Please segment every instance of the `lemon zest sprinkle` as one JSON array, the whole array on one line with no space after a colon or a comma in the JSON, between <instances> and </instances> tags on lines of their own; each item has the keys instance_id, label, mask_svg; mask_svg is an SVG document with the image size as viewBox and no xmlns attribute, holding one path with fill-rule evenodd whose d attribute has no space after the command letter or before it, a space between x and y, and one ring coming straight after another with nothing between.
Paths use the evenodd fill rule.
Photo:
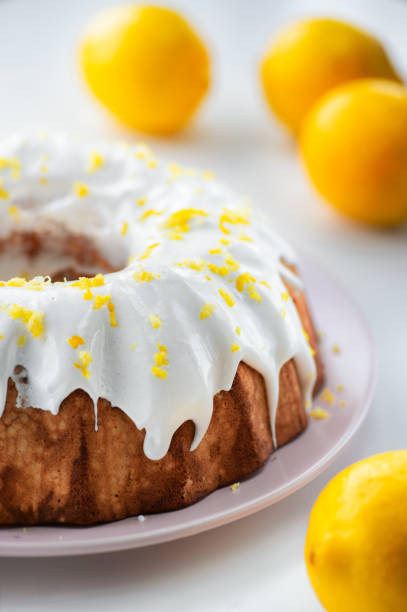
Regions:
<instances>
[{"instance_id":1,"label":"lemon zest sprinkle","mask_svg":"<svg viewBox=\"0 0 407 612\"><path fill-rule=\"evenodd\" d=\"M236 288L239 292L243 292L245 289L246 285L249 285L256 282L256 279L247 272L240 274L236 279Z\"/></svg>"},{"instance_id":2,"label":"lemon zest sprinkle","mask_svg":"<svg viewBox=\"0 0 407 612\"><path fill-rule=\"evenodd\" d=\"M216 308L214 304L206 303L205 303L200 313L200 319L203 320L207 318L210 318L214 312L215 308Z\"/></svg>"},{"instance_id":3,"label":"lemon zest sprinkle","mask_svg":"<svg viewBox=\"0 0 407 612\"><path fill-rule=\"evenodd\" d=\"M151 370L154 375L158 378L164 379L168 376L167 371L166 371L160 367L155 366L153 365Z\"/></svg>"},{"instance_id":4,"label":"lemon zest sprinkle","mask_svg":"<svg viewBox=\"0 0 407 612\"><path fill-rule=\"evenodd\" d=\"M222 289L219 289L219 293L223 298L227 304L228 306L233 307L235 304L235 299L229 293Z\"/></svg>"},{"instance_id":5,"label":"lemon zest sprinkle","mask_svg":"<svg viewBox=\"0 0 407 612\"><path fill-rule=\"evenodd\" d=\"M226 227L226 223L235 225L240 224L249 224L250 209L237 210L224 208L220 216L219 223L219 227L222 233L229 235L231 233L230 229Z\"/></svg>"},{"instance_id":6,"label":"lemon zest sprinkle","mask_svg":"<svg viewBox=\"0 0 407 612\"><path fill-rule=\"evenodd\" d=\"M129 223L127 221L123 221L122 227L120 231L120 234L123 236L127 234L129 227Z\"/></svg>"},{"instance_id":7,"label":"lemon zest sprinkle","mask_svg":"<svg viewBox=\"0 0 407 612\"><path fill-rule=\"evenodd\" d=\"M99 309L105 305L109 302L111 298L111 294L108 294L103 296L99 295L96 295L94 300L94 304L93 308L95 309Z\"/></svg>"},{"instance_id":8,"label":"lemon zest sprinkle","mask_svg":"<svg viewBox=\"0 0 407 612\"><path fill-rule=\"evenodd\" d=\"M74 362L74 366L81 371L84 377L88 379L90 378L90 370L89 372L88 367L93 361L93 360L89 351L80 351L78 357L79 363Z\"/></svg>"},{"instance_id":9,"label":"lemon zest sprinkle","mask_svg":"<svg viewBox=\"0 0 407 612\"><path fill-rule=\"evenodd\" d=\"M182 239L182 234L190 231L189 221L196 217L204 217L208 216L208 213L201 209L191 208L185 208L179 210L171 215L162 225L163 230L171 230L169 234L169 239L178 240Z\"/></svg>"},{"instance_id":10,"label":"lemon zest sprinkle","mask_svg":"<svg viewBox=\"0 0 407 612\"><path fill-rule=\"evenodd\" d=\"M76 350L80 345L84 345L86 344L82 337L77 335L73 335L72 337L68 339L68 342L72 348Z\"/></svg>"},{"instance_id":11,"label":"lemon zest sprinkle","mask_svg":"<svg viewBox=\"0 0 407 612\"><path fill-rule=\"evenodd\" d=\"M0 181L0 198L6 200L9 198L9 192L5 191L3 187L3 181Z\"/></svg>"},{"instance_id":12,"label":"lemon zest sprinkle","mask_svg":"<svg viewBox=\"0 0 407 612\"><path fill-rule=\"evenodd\" d=\"M150 314L149 317L148 316L151 325L154 329L158 329L162 324L162 322L159 316L158 315Z\"/></svg>"},{"instance_id":13,"label":"lemon zest sprinkle","mask_svg":"<svg viewBox=\"0 0 407 612\"><path fill-rule=\"evenodd\" d=\"M113 327L118 327L118 324L116 320L115 308L114 303L110 301L107 305L110 315L110 325Z\"/></svg>"},{"instance_id":14,"label":"lemon zest sprinkle","mask_svg":"<svg viewBox=\"0 0 407 612\"><path fill-rule=\"evenodd\" d=\"M10 205L8 208L8 212L17 222L19 221L21 217L21 213L19 208L15 205Z\"/></svg>"},{"instance_id":15,"label":"lemon zest sprinkle","mask_svg":"<svg viewBox=\"0 0 407 612\"><path fill-rule=\"evenodd\" d=\"M310 415L313 419L318 420L324 420L330 417L326 410L323 409L318 407L315 407L314 409L310 411Z\"/></svg>"},{"instance_id":16,"label":"lemon zest sprinkle","mask_svg":"<svg viewBox=\"0 0 407 612\"><path fill-rule=\"evenodd\" d=\"M240 350L240 345L236 343L233 343L230 348L231 350L231 352L236 352Z\"/></svg>"},{"instance_id":17,"label":"lemon zest sprinkle","mask_svg":"<svg viewBox=\"0 0 407 612\"><path fill-rule=\"evenodd\" d=\"M73 185L73 189L76 196L80 198L84 197L88 195L89 191L88 187L83 183L81 182L75 182Z\"/></svg>"},{"instance_id":18,"label":"lemon zest sprinkle","mask_svg":"<svg viewBox=\"0 0 407 612\"><path fill-rule=\"evenodd\" d=\"M143 221L151 216L159 216L163 214L163 212L161 211L157 211L153 209L149 209L145 211L139 218L140 221Z\"/></svg>"},{"instance_id":19,"label":"lemon zest sprinkle","mask_svg":"<svg viewBox=\"0 0 407 612\"><path fill-rule=\"evenodd\" d=\"M158 275L156 276L152 273L143 269L139 269L133 274L133 278L139 283L145 282L149 282L159 277Z\"/></svg>"},{"instance_id":20,"label":"lemon zest sprinkle","mask_svg":"<svg viewBox=\"0 0 407 612\"><path fill-rule=\"evenodd\" d=\"M142 255L139 256L139 260L143 260L147 258L151 255L152 250L158 246L159 246L160 243L155 243L151 245L147 247L147 248Z\"/></svg>"},{"instance_id":21,"label":"lemon zest sprinkle","mask_svg":"<svg viewBox=\"0 0 407 612\"><path fill-rule=\"evenodd\" d=\"M102 154L96 151L94 151L90 153L90 159L89 164L87 170L90 173L92 173L99 169L103 166L105 162L104 158Z\"/></svg>"}]
</instances>

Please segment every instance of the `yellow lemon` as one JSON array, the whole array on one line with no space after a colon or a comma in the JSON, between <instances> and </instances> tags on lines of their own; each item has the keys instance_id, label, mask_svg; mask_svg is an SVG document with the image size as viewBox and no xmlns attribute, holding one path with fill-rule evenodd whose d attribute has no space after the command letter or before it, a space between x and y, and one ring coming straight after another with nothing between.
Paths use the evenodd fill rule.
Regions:
<instances>
[{"instance_id":1,"label":"yellow lemon","mask_svg":"<svg viewBox=\"0 0 407 612\"><path fill-rule=\"evenodd\" d=\"M177 131L188 121L209 87L209 57L205 46L191 26L177 13L169 9L156 6L125 5L108 8L95 17L84 32L80 50L80 61L85 78L96 97L118 118L127 125L141 131L158 134L169 134Z\"/></svg>"},{"instance_id":2,"label":"yellow lemon","mask_svg":"<svg viewBox=\"0 0 407 612\"><path fill-rule=\"evenodd\" d=\"M407 608L407 450L400 450L372 456L349 467L335 477L320 494L311 513L305 548L305 559L310 580L317 595L327 612L405 612Z\"/></svg>"},{"instance_id":3,"label":"yellow lemon","mask_svg":"<svg viewBox=\"0 0 407 612\"><path fill-rule=\"evenodd\" d=\"M347 215L367 223L384 226L396 225L407 219L407 88L390 81L369 79L347 83L331 91L316 104L304 123L300 141L302 155L311 180L321 195L335 207Z\"/></svg>"},{"instance_id":4,"label":"yellow lemon","mask_svg":"<svg viewBox=\"0 0 407 612\"><path fill-rule=\"evenodd\" d=\"M373 77L400 80L380 42L368 33L347 23L331 19L309 19L296 22L283 29L267 51L261 65L261 76L265 93L269 104L281 121L294 131L298 131L307 112L319 97L335 86L355 78Z\"/></svg>"}]
</instances>

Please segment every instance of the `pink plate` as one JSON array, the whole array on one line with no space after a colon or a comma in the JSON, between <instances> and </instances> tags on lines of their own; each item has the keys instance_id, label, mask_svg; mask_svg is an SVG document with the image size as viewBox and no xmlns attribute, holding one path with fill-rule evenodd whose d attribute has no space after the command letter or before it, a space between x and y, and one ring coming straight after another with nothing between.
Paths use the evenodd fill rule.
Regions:
<instances>
[{"instance_id":1,"label":"pink plate","mask_svg":"<svg viewBox=\"0 0 407 612\"><path fill-rule=\"evenodd\" d=\"M307 260L303 260L301 268L313 310L316 314L317 326L322 332L321 348L326 368L326 385L335 393L335 401L331 404L322 399L315 403L330 413L329 419L318 421L311 419L307 430L294 441L277 451L260 471L243 482L235 492L228 487L219 490L192 506L175 512L147 516L144 522L135 517L109 524L86 528L56 527L0 528L0 556L19 556L23 557L76 555L127 549L155 544L195 534L235 520L260 510L284 498L312 480L329 464L355 433L365 416L373 395L375 369L376 365L371 337L362 316L349 297L325 272ZM341 348L339 354L333 351L334 344ZM338 390L338 385L343 385L343 390Z\"/></svg>"}]
</instances>

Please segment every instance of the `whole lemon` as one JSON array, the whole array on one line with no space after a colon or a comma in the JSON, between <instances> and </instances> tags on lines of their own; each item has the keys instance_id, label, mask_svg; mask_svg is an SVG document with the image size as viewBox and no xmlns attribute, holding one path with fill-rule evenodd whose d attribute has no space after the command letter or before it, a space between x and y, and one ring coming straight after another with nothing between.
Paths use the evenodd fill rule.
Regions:
<instances>
[{"instance_id":1,"label":"whole lemon","mask_svg":"<svg viewBox=\"0 0 407 612\"><path fill-rule=\"evenodd\" d=\"M335 477L320 494L311 513L305 547L306 566L313 587L322 604L328 612L405 612L407 608L407 450L400 450L372 456L349 467Z\"/></svg>"},{"instance_id":2,"label":"whole lemon","mask_svg":"<svg viewBox=\"0 0 407 612\"><path fill-rule=\"evenodd\" d=\"M400 80L380 42L368 33L347 23L331 19L306 19L294 23L282 30L267 51L261 65L261 76L264 89L269 104L281 121L294 131L298 131L307 112L319 97L335 86L355 78L374 77Z\"/></svg>"},{"instance_id":3,"label":"whole lemon","mask_svg":"<svg viewBox=\"0 0 407 612\"><path fill-rule=\"evenodd\" d=\"M348 83L331 91L316 104L304 123L300 141L301 152L311 180L324 198L343 213L367 223L384 226L398 225L407 218L407 88L391 81L366 79Z\"/></svg>"},{"instance_id":4,"label":"whole lemon","mask_svg":"<svg viewBox=\"0 0 407 612\"><path fill-rule=\"evenodd\" d=\"M158 134L169 134L177 131L188 121L209 87L209 57L205 46L191 26L178 14L171 9L155 6L126 5L111 7L103 11L92 20L84 33L80 47L80 62L86 79L95 96L119 119L128 126L146 132Z\"/></svg>"}]
</instances>

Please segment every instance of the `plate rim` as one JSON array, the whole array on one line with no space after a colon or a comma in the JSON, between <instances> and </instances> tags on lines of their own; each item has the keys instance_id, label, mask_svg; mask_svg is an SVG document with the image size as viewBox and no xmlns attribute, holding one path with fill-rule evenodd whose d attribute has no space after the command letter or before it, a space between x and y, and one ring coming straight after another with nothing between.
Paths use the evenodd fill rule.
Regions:
<instances>
[{"instance_id":1,"label":"plate rim","mask_svg":"<svg viewBox=\"0 0 407 612\"><path fill-rule=\"evenodd\" d=\"M59 540L30 543L20 541L0 543L0 558L13 557L29 558L40 557L56 557L98 554L145 547L165 543L195 535L235 521L264 509L290 495L308 484L325 470L343 450L356 433L365 419L372 402L376 386L378 367L378 357L372 333L361 307L340 281L320 263L315 263L314 259L302 252L298 258L300 268L312 268L330 280L344 297L350 306L357 321L358 327L362 330L370 356L366 386L363 393L363 405L353 418L334 445L312 465L299 475L280 486L277 490L264 494L255 501L246 501L237 507L212 513L206 518L194 518L186 521L182 526L176 525L158 528L152 533L143 535L137 532L119 535L102 537L98 540L90 538L79 541ZM102 524L83 528L92 530L105 526ZM43 529L57 529L62 526L39 526ZM2 527L0 532L8 529L8 527ZM295 439L289 443L295 445ZM15 525L9 529L16 529ZM267 461L272 459L272 454ZM209 495L215 495L216 491ZM37 527L33 526L29 530Z\"/></svg>"}]
</instances>

